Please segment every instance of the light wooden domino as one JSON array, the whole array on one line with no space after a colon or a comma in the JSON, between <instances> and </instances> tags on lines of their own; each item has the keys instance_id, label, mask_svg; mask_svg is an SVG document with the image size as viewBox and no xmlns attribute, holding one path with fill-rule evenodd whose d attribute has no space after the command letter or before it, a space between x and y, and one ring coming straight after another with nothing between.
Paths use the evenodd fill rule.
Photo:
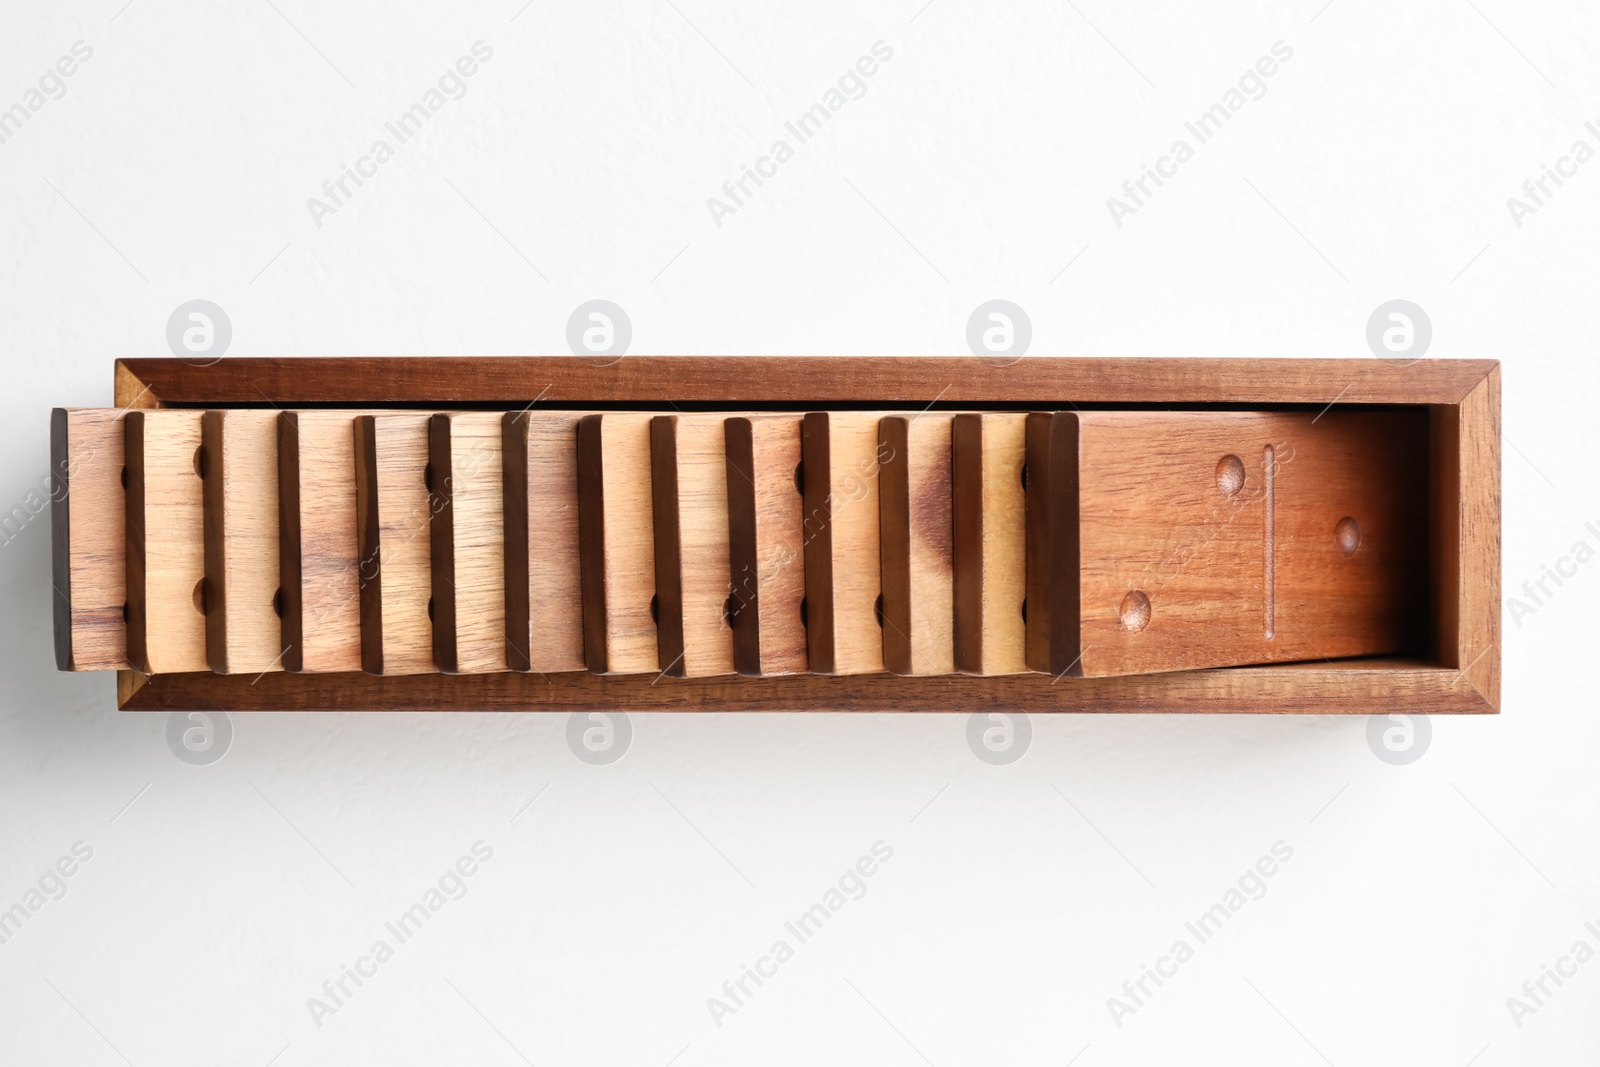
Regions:
<instances>
[{"instance_id":1,"label":"light wooden domino","mask_svg":"<svg viewBox=\"0 0 1600 1067\"><path fill-rule=\"evenodd\" d=\"M658 656L663 672L674 677L697 677L734 673L733 636L729 620L731 592L729 553L728 475L723 414L656 416L651 423L653 523L657 606Z\"/></svg>"},{"instance_id":2,"label":"light wooden domino","mask_svg":"<svg viewBox=\"0 0 1600 1067\"><path fill-rule=\"evenodd\" d=\"M880 612L879 481L881 459L878 426L880 412L812 412L804 416L802 427L806 610L809 670L813 673L843 675L879 672L885 670Z\"/></svg>"},{"instance_id":3,"label":"light wooden domino","mask_svg":"<svg viewBox=\"0 0 1600 1067\"><path fill-rule=\"evenodd\" d=\"M735 670L744 675L786 675L807 670L806 628L801 613L805 595L803 505L800 477L800 415L771 414L729 417L725 422L729 529L730 598L729 613L733 634Z\"/></svg>"},{"instance_id":4,"label":"light wooden domino","mask_svg":"<svg viewBox=\"0 0 1600 1067\"><path fill-rule=\"evenodd\" d=\"M56 409L51 418L51 471L48 485L52 532L52 570L55 654L58 670L106 670L127 668L124 463L124 409ZM30 519L33 505L25 501L23 506Z\"/></svg>"},{"instance_id":5,"label":"light wooden domino","mask_svg":"<svg viewBox=\"0 0 1600 1067\"><path fill-rule=\"evenodd\" d=\"M507 643L509 663L512 670L551 673L585 670L584 656L577 475L577 424L585 413L531 407L504 414L502 428L505 514Z\"/></svg>"},{"instance_id":6,"label":"light wooden domino","mask_svg":"<svg viewBox=\"0 0 1600 1067\"><path fill-rule=\"evenodd\" d=\"M879 421L880 548L883 606L883 656L886 670L899 675L933 675L954 673L952 576L953 572L951 448L951 415L927 412L909 415L886 415Z\"/></svg>"},{"instance_id":7,"label":"light wooden domino","mask_svg":"<svg viewBox=\"0 0 1600 1067\"><path fill-rule=\"evenodd\" d=\"M1023 603L1026 595L1025 564L1026 521L1023 470L1025 459L1025 413L961 413L952 418L953 560L953 630L955 667L960 672L981 675L1006 675L1027 672Z\"/></svg>"},{"instance_id":8,"label":"light wooden domino","mask_svg":"<svg viewBox=\"0 0 1600 1067\"><path fill-rule=\"evenodd\" d=\"M284 655L279 614L279 501L277 489L277 413L271 410L232 409L205 411L201 421L207 659L214 672L255 674L282 669Z\"/></svg>"},{"instance_id":9,"label":"light wooden domino","mask_svg":"<svg viewBox=\"0 0 1600 1067\"><path fill-rule=\"evenodd\" d=\"M200 467L202 411L159 408L128 412L124 417L124 459L127 470L125 533L129 663L144 674L207 671L203 495Z\"/></svg>"},{"instance_id":10,"label":"light wooden domino","mask_svg":"<svg viewBox=\"0 0 1600 1067\"><path fill-rule=\"evenodd\" d=\"M640 413L604 413L585 416L578 423L577 460L585 663L590 672L624 674L658 672L661 668L655 619L655 575L650 432L651 415Z\"/></svg>"},{"instance_id":11,"label":"light wooden domino","mask_svg":"<svg viewBox=\"0 0 1600 1067\"><path fill-rule=\"evenodd\" d=\"M1417 651L1425 629L1428 423L1424 411L1333 411L1322 413L1201 412L1032 412L1027 420L1028 664L1034 670L1090 677Z\"/></svg>"},{"instance_id":12,"label":"light wooden domino","mask_svg":"<svg viewBox=\"0 0 1600 1067\"><path fill-rule=\"evenodd\" d=\"M503 474L502 469L502 412L466 412L433 415L429 425L430 487L433 502L430 532L434 663L445 673L484 673L510 670L506 625Z\"/></svg>"},{"instance_id":13,"label":"light wooden domino","mask_svg":"<svg viewBox=\"0 0 1600 1067\"><path fill-rule=\"evenodd\" d=\"M371 674L399 675L434 672L432 623L429 616L432 581L430 542L431 504L427 484L429 456L429 414L407 413L359 415L354 421L356 500L362 669Z\"/></svg>"},{"instance_id":14,"label":"light wooden domino","mask_svg":"<svg viewBox=\"0 0 1600 1067\"><path fill-rule=\"evenodd\" d=\"M315 673L360 671L362 667L359 582L359 548L356 528L354 418L362 412L346 410L303 410L281 412L278 425L279 549L282 614L283 665L287 671Z\"/></svg>"}]
</instances>

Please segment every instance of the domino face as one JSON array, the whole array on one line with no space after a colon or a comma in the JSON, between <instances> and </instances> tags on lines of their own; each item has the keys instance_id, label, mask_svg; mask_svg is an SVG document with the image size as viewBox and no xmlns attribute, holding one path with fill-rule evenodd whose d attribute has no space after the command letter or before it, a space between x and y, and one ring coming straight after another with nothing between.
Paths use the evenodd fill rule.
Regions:
<instances>
[{"instance_id":1,"label":"domino face","mask_svg":"<svg viewBox=\"0 0 1600 1067\"><path fill-rule=\"evenodd\" d=\"M885 415L879 420L880 532L883 656L886 670L898 675L935 675L955 672L954 638L952 472L951 415L919 412L913 415Z\"/></svg>"},{"instance_id":2,"label":"domino face","mask_svg":"<svg viewBox=\"0 0 1600 1067\"><path fill-rule=\"evenodd\" d=\"M509 670L505 616L504 506L502 460L502 415L496 411L432 415L429 430L432 512L430 532L432 559L433 641L435 666L447 673L489 673Z\"/></svg>"},{"instance_id":3,"label":"domino face","mask_svg":"<svg viewBox=\"0 0 1600 1067\"><path fill-rule=\"evenodd\" d=\"M413 674L433 672L432 581L430 535L432 504L428 489L430 415L408 413L365 415L355 419L356 493L362 669L371 674Z\"/></svg>"},{"instance_id":4,"label":"domino face","mask_svg":"<svg viewBox=\"0 0 1600 1067\"><path fill-rule=\"evenodd\" d=\"M1059 412L1028 415L1028 660L1033 670L1090 677L1420 651L1424 629L1428 425L1421 412L1252 413L1248 412Z\"/></svg>"},{"instance_id":5,"label":"domino face","mask_svg":"<svg viewBox=\"0 0 1600 1067\"><path fill-rule=\"evenodd\" d=\"M809 670L813 673L845 675L879 672L885 670L881 618L881 560L879 544L881 451L878 430L880 413L808 412L802 424L802 458L804 477L805 596Z\"/></svg>"},{"instance_id":6,"label":"domino face","mask_svg":"<svg viewBox=\"0 0 1600 1067\"><path fill-rule=\"evenodd\" d=\"M807 634L802 612L805 595L805 547L801 460L801 417L792 414L756 415L729 417L724 424L728 490L730 587L729 613L733 636L735 670L744 676L775 676L807 671Z\"/></svg>"},{"instance_id":7,"label":"domino face","mask_svg":"<svg viewBox=\"0 0 1600 1067\"><path fill-rule=\"evenodd\" d=\"M1026 595L1026 507L1023 481L1026 415L1021 413L962 413L952 417L951 438L953 589L953 657L957 671L979 675L1008 675L1026 672L1024 603Z\"/></svg>"},{"instance_id":8,"label":"domino face","mask_svg":"<svg viewBox=\"0 0 1600 1067\"><path fill-rule=\"evenodd\" d=\"M516 598L508 599L508 629L515 631L510 645L527 647L526 670L543 674L585 670L577 462L577 428L584 413L535 409L508 413L507 472L515 473L522 457L521 497L512 481L507 481L508 586L517 570L526 575L525 607ZM519 526L527 531L522 559L510 560L514 539L510 532Z\"/></svg>"},{"instance_id":9,"label":"domino face","mask_svg":"<svg viewBox=\"0 0 1600 1067\"><path fill-rule=\"evenodd\" d=\"M355 411L304 410L282 412L278 417L279 552L284 669L294 672L319 673L354 672L362 669L360 590L360 549L356 522L355 465Z\"/></svg>"},{"instance_id":10,"label":"domino face","mask_svg":"<svg viewBox=\"0 0 1600 1067\"><path fill-rule=\"evenodd\" d=\"M650 467L652 414L610 413L585 416L578 424L577 453L581 570L585 663L591 673L626 674L657 672L661 669L656 621L654 522Z\"/></svg>"},{"instance_id":11,"label":"domino face","mask_svg":"<svg viewBox=\"0 0 1600 1067\"><path fill-rule=\"evenodd\" d=\"M145 674L209 671L207 651L202 466L202 412L183 410L130 411L124 418L124 459L127 475L125 534L128 618L128 661L133 668Z\"/></svg>"},{"instance_id":12,"label":"domino face","mask_svg":"<svg viewBox=\"0 0 1600 1067\"><path fill-rule=\"evenodd\" d=\"M278 529L279 518L277 413L269 409L208 410L202 417L202 481L207 659L214 672L259 674L283 669L284 651L279 614L280 571Z\"/></svg>"},{"instance_id":13,"label":"domino face","mask_svg":"<svg viewBox=\"0 0 1600 1067\"><path fill-rule=\"evenodd\" d=\"M652 512L656 581L658 659L665 674L676 677L699 677L734 673L729 537L728 468L723 414L655 416L651 421Z\"/></svg>"}]
</instances>

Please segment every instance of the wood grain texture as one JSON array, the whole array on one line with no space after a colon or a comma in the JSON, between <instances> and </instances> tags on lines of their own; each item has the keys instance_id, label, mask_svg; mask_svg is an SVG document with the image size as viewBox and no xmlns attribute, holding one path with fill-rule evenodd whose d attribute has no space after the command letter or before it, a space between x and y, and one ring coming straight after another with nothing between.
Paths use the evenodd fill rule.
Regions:
<instances>
[{"instance_id":1,"label":"wood grain texture","mask_svg":"<svg viewBox=\"0 0 1600 1067\"><path fill-rule=\"evenodd\" d=\"M606 520L604 489L605 470L601 415L595 414L579 420L576 433L576 469L578 486L580 570L583 634L583 653L586 667L591 673L602 674L608 672L607 605L605 526Z\"/></svg>"},{"instance_id":2,"label":"wood grain texture","mask_svg":"<svg viewBox=\"0 0 1600 1067\"><path fill-rule=\"evenodd\" d=\"M1025 358L1003 367L970 357L630 356L604 367L578 357L522 356L453 358L401 357L231 358L200 368L172 358L118 360L119 406L145 391L163 403L260 404L264 399L282 407L311 402L369 406L380 392L384 401L432 404L485 403L516 409L536 399L551 405L647 404L668 411L666 404L720 403L736 411L771 402L816 410L854 406L918 410L936 401L949 410L1010 405L1025 410L1074 403L1312 405L1314 411L1329 403L1457 404L1497 365L1491 360L1424 360L1402 367L1365 357L1346 359Z\"/></svg>"},{"instance_id":3,"label":"wood grain texture","mask_svg":"<svg viewBox=\"0 0 1600 1067\"><path fill-rule=\"evenodd\" d=\"M658 662L664 675L685 676L681 539L679 525L677 444L677 423L674 416L654 416L649 425L655 591L652 609L656 626Z\"/></svg>"},{"instance_id":4,"label":"wood grain texture","mask_svg":"<svg viewBox=\"0 0 1600 1067\"><path fill-rule=\"evenodd\" d=\"M52 532L52 570L55 654L58 670L127 669L125 542L125 504L123 484L123 409L56 409L52 412L50 501ZM32 515L18 517L17 532ZM17 536L8 520L6 538Z\"/></svg>"},{"instance_id":5,"label":"wood grain texture","mask_svg":"<svg viewBox=\"0 0 1600 1067\"><path fill-rule=\"evenodd\" d=\"M1025 415L1018 413L966 413L952 418L953 545L953 638L955 667L966 674L1005 675L1026 672L1024 616L1026 517L1022 472L1025 460Z\"/></svg>"},{"instance_id":6,"label":"wood grain texture","mask_svg":"<svg viewBox=\"0 0 1600 1067\"><path fill-rule=\"evenodd\" d=\"M625 674L660 671L658 643L652 608L655 591L654 527L651 475L650 413L600 413L582 418L578 430L578 482L585 660L589 671L599 674Z\"/></svg>"},{"instance_id":7,"label":"wood grain texture","mask_svg":"<svg viewBox=\"0 0 1600 1067\"><path fill-rule=\"evenodd\" d=\"M911 497L907 417L885 416L878 421L878 479L880 582L881 592L878 616L882 632L882 656L885 670L900 675L923 673L912 670L912 628Z\"/></svg>"},{"instance_id":8,"label":"wood grain texture","mask_svg":"<svg viewBox=\"0 0 1600 1067\"><path fill-rule=\"evenodd\" d=\"M599 677L582 672L540 676L513 672L475 676L425 675L403 678L364 675L267 675L256 685L204 673L151 678L137 688L123 687L122 708L132 711L166 711L192 708L232 710L337 710L548 711L703 712L711 708L732 712L934 712L964 715L983 707L1025 708L1029 714L1078 713L1340 714L1367 715L1403 708L1410 713L1491 713L1495 710L1471 685L1456 681L1459 672L1421 661L1389 658L1295 664L1061 681L1036 673L1004 677L960 675L909 678L880 674L833 677L810 674L755 678L734 675L695 679L656 678L655 674Z\"/></svg>"},{"instance_id":9,"label":"wood grain texture","mask_svg":"<svg viewBox=\"0 0 1600 1067\"><path fill-rule=\"evenodd\" d=\"M126 496L126 538L129 662L137 671L152 674L208 670L204 605L204 532L202 483L198 467L202 413L198 411L130 411L124 418L124 457L128 473Z\"/></svg>"},{"instance_id":10,"label":"wood grain texture","mask_svg":"<svg viewBox=\"0 0 1600 1067\"><path fill-rule=\"evenodd\" d=\"M585 670L579 541L579 513L577 479L577 424L586 413L533 409L527 432L526 485L528 542L529 670L548 673Z\"/></svg>"},{"instance_id":11,"label":"wood grain texture","mask_svg":"<svg viewBox=\"0 0 1600 1067\"><path fill-rule=\"evenodd\" d=\"M731 592L727 468L723 414L657 416L651 421L652 487L659 661L665 674L677 677L700 677L734 672L732 631L728 619Z\"/></svg>"},{"instance_id":12,"label":"wood grain texture","mask_svg":"<svg viewBox=\"0 0 1600 1067\"><path fill-rule=\"evenodd\" d=\"M803 509L799 482L801 418L794 415L731 416L724 423L727 460L731 610L736 672L752 676L789 674L807 671L807 634L801 611L805 591Z\"/></svg>"},{"instance_id":13,"label":"wood grain texture","mask_svg":"<svg viewBox=\"0 0 1600 1067\"><path fill-rule=\"evenodd\" d=\"M1077 521L1053 522L1070 511L1070 501L1048 500L1051 532L1039 545L1059 562L1076 552L1079 562L1055 573L1068 588L1028 593L1030 642L1037 604L1046 602L1052 627L1048 673L1099 676L1418 651L1425 645L1427 415L1419 410L1374 413L1332 410L1322 415L1236 412L1084 412L1030 417L1030 430L1049 419L1053 451L1042 455L1029 440L1029 508L1037 481L1049 494L1065 493L1077 473ZM1054 641L1060 631L1071 633L1075 608L1079 645ZM1360 532L1342 550L1339 535L1349 519Z\"/></svg>"},{"instance_id":14,"label":"wood grain texture","mask_svg":"<svg viewBox=\"0 0 1600 1067\"><path fill-rule=\"evenodd\" d=\"M303 645L302 624L303 610L299 470L299 424L294 412L280 412L277 427L278 442L279 544L280 587L279 594L280 630L284 654L282 661L285 671L296 672L301 670ZM121 379L119 374L119 396Z\"/></svg>"},{"instance_id":15,"label":"wood grain texture","mask_svg":"<svg viewBox=\"0 0 1600 1067\"><path fill-rule=\"evenodd\" d=\"M113 364L113 402L119 410L151 409L163 406L159 398L154 392L150 377L164 377L161 368L153 365L136 372L127 361L118 359ZM180 394L186 388L192 388L195 383L191 377L182 384L171 382ZM196 404L201 401L189 401Z\"/></svg>"},{"instance_id":16,"label":"wood grain texture","mask_svg":"<svg viewBox=\"0 0 1600 1067\"><path fill-rule=\"evenodd\" d=\"M383 673L383 636L381 547L379 513L376 432L372 415L357 415L353 421L355 516L357 543L357 573L362 669L369 673Z\"/></svg>"},{"instance_id":17,"label":"wood grain texture","mask_svg":"<svg viewBox=\"0 0 1600 1067\"><path fill-rule=\"evenodd\" d=\"M1429 600L1435 605L1433 652L1444 665L1457 668L1455 685L1469 688L1498 711L1501 680L1501 578L1500 567L1501 481L1500 390L1499 371L1495 369L1457 406L1436 406L1429 411L1432 465L1430 546L1432 551Z\"/></svg>"},{"instance_id":18,"label":"wood grain texture","mask_svg":"<svg viewBox=\"0 0 1600 1067\"><path fill-rule=\"evenodd\" d=\"M249 674L282 669L281 626L276 603L280 586L277 430L277 413L270 410L208 410L202 417L202 466L207 655L212 671Z\"/></svg>"},{"instance_id":19,"label":"wood grain texture","mask_svg":"<svg viewBox=\"0 0 1600 1067\"><path fill-rule=\"evenodd\" d=\"M933 413L883 416L879 424L880 488L880 547L883 605L883 655L887 671L902 675L948 674L955 670L953 635L953 552L951 448L952 415Z\"/></svg>"},{"instance_id":20,"label":"wood grain texture","mask_svg":"<svg viewBox=\"0 0 1600 1067\"><path fill-rule=\"evenodd\" d=\"M431 538L434 660L439 670L454 673L483 673L509 670L505 616L504 500L501 450L503 413L490 411L433 415L430 424L430 463L432 486Z\"/></svg>"},{"instance_id":21,"label":"wood grain texture","mask_svg":"<svg viewBox=\"0 0 1600 1067\"><path fill-rule=\"evenodd\" d=\"M806 613L809 669L815 673L841 675L884 671L883 630L878 615L881 578L879 535L879 412L811 412L802 421L802 449L804 476Z\"/></svg>"},{"instance_id":22,"label":"wood grain texture","mask_svg":"<svg viewBox=\"0 0 1600 1067\"><path fill-rule=\"evenodd\" d=\"M1029 669L1058 677L1081 669L1079 558L1079 430L1077 414L1067 412L1029 412L1025 422L1025 656Z\"/></svg>"},{"instance_id":23,"label":"wood grain texture","mask_svg":"<svg viewBox=\"0 0 1600 1067\"><path fill-rule=\"evenodd\" d=\"M283 663L287 671L316 673L356 671L362 668L359 579L359 542L356 521L354 420L361 410L303 410L281 412L279 418L280 580L282 591Z\"/></svg>"},{"instance_id":24,"label":"wood grain texture","mask_svg":"<svg viewBox=\"0 0 1600 1067\"><path fill-rule=\"evenodd\" d=\"M528 472L528 435L531 412L525 409L503 414L501 424L501 437L505 614L507 663L510 670L526 672L531 669L529 644L531 631Z\"/></svg>"},{"instance_id":25,"label":"wood grain texture","mask_svg":"<svg viewBox=\"0 0 1600 1067\"><path fill-rule=\"evenodd\" d=\"M363 670L376 674L413 674L434 672L432 623L429 616L432 581L430 542L430 499L427 486L429 414L396 414L359 415L355 421L358 495L359 564L358 577L362 609Z\"/></svg>"}]
</instances>

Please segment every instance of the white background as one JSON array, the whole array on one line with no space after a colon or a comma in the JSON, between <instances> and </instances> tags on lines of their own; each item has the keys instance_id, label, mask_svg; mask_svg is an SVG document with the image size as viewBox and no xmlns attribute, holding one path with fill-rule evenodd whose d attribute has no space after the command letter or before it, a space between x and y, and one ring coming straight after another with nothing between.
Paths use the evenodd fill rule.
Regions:
<instances>
[{"instance_id":1,"label":"white background","mask_svg":"<svg viewBox=\"0 0 1600 1067\"><path fill-rule=\"evenodd\" d=\"M233 321L232 355L558 353L571 309L598 296L628 309L635 353L964 354L968 314L998 296L1029 311L1035 356L1365 356L1365 320L1379 302L1405 297L1432 316L1432 357L1504 360L1504 576L1508 597L1600 524L1594 425L1600 161L1588 164L1519 229L1505 202L1600 119L1600 15L1575 2L1106 3L708 3L411 2L7 0L0 14L0 109L12 105L79 39L94 55L0 151L0 353L5 369L0 500L21 504L46 471L49 407L109 405L113 357L167 355L166 318L186 299L215 300ZM168 750L166 717L116 713L112 677L51 670L48 518L40 517L1 547L0 908L10 907L80 840L94 855L0 952L0 1061L97 1065L440 1063L814 1064L1593 1064L1600 1053L1600 961L1589 962L1518 1026L1505 1002L1600 924L1595 644L1600 565L1590 563L1532 615L1506 622L1503 715L1434 721L1431 748L1411 766L1388 766L1368 749L1365 717L1037 717L1022 761L989 767L967 749L965 715L635 715L631 751L604 768L574 758L561 715L236 715L226 758L195 768ZM1294 57L1149 203L1117 228L1105 203L1281 39ZM895 851L855 900L719 1028L706 1004L879 839ZM319 229L305 205L481 38L495 54L427 127ZM881 39L894 57L764 188L718 228L705 204ZM1279 840L1294 858L1138 1012L1115 1023L1107 1004ZM480 839L494 858L320 1028L306 1005Z\"/></svg>"}]
</instances>

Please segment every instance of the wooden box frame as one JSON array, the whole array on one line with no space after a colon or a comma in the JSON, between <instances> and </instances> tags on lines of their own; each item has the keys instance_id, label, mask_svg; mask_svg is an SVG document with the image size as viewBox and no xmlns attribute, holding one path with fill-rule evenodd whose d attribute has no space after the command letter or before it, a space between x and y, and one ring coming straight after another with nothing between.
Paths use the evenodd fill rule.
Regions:
<instances>
[{"instance_id":1,"label":"wooden box frame","mask_svg":"<svg viewBox=\"0 0 1600 1067\"><path fill-rule=\"evenodd\" d=\"M155 676L118 672L119 707L129 711L256 710L812 711L1330 713L1495 713L1500 693L1500 406L1498 362L1487 360L1421 361L1405 366L1378 360L1025 358L1010 364L970 357L772 357L630 356L611 363L576 357L366 357L226 359L205 365L177 359L125 359L115 365L116 404L138 408L243 406L306 407L516 408L525 405L679 411L702 409L1068 409L1078 406L1212 406L1321 410L1333 404L1425 406L1430 416L1431 654L1421 659L1379 658L1089 679L1041 675L902 677L889 675L678 678L573 673L387 676L274 672L255 678L202 673Z\"/></svg>"}]
</instances>

